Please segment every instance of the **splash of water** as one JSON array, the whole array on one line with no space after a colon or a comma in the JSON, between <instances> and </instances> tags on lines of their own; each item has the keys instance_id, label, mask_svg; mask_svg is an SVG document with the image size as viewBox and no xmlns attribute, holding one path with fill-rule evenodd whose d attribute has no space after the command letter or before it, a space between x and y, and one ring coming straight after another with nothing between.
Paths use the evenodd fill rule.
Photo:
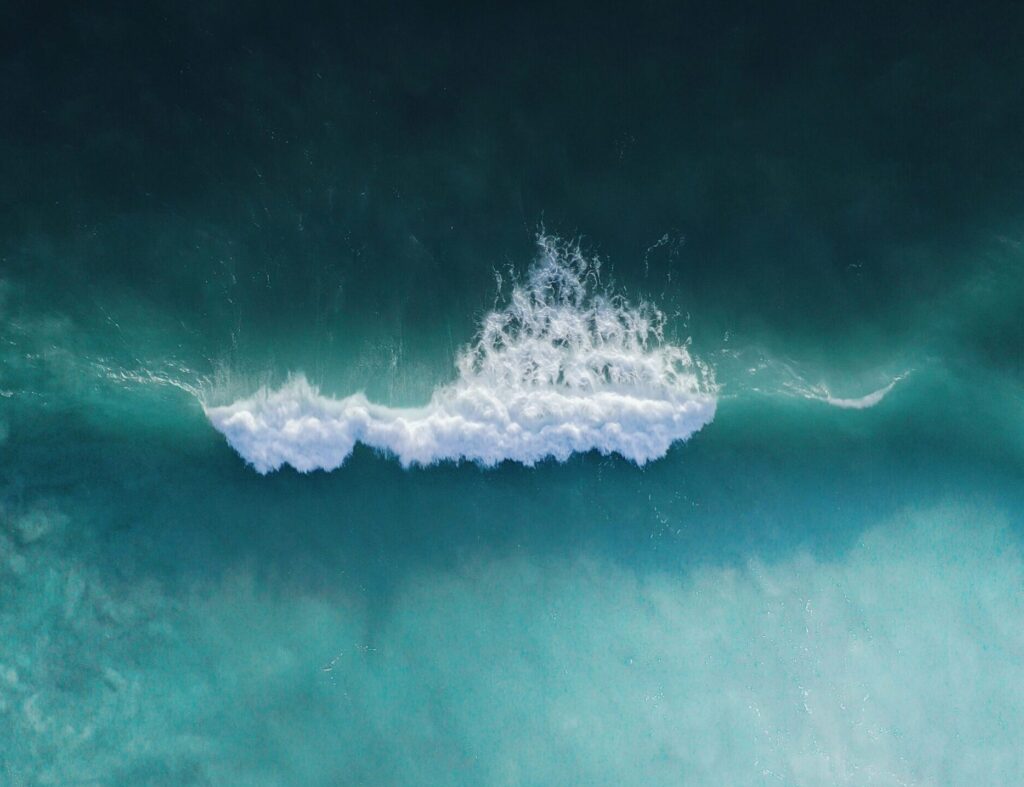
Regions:
<instances>
[{"instance_id":1,"label":"splash of water","mask_svg":"<svg viewBox=\"0 0 1024 787\"><path fill-rule=\"evenodd\" d=\"M371 403L362 393L338 399L326 396L299 374L274 391L264 387L252 396L221 406L203 406L210 421L257 471L266 473L288 463L300 471L339 468L358 441L396 456L404 466L465 459L489 466L508 459L530 465L549 457L563 462L574 452L616 453L641 465L664 455L675 441L685 440L713 419L717 396L712 371L689 353L687 343L676 344L665 338L665 315L649 302L634 303L601 287L599 261L583 255L578 245L541 235L538 240L538 258L524 280L514 282L506 304L485 316L475 342L458 354L456 381L435 390L428 404L418 408L397 408Z\"/></svg>"}]
</instances>

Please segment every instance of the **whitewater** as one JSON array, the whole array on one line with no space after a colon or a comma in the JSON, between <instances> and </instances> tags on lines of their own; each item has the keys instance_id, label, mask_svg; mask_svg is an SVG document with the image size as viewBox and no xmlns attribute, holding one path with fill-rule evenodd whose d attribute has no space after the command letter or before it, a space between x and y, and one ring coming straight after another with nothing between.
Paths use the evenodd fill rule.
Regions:
<instances>
[{"instance_id":1,"label":"whitewater","mask_svg":"<svg viewBox=\"0 0 1024 787\"><path fill-rule=\"evenodd\" d=\"M684 441L714 419L717 392L712 369L691 354L687 342L676 344L665 338L665 313L645 300L635 304L602 286L599 259L585 255L579 245L540 235L537 259L523 280L514 280L505 305L485 315L475 342L457 354L457 380L435 390L425 407L407 408L376 404L360 392L340 399L325 395L302 374L294 374L278 389L263 387L251 396L223 405L203 404L207 418L237 452L260 473L267 473L287 464L302 472L340 468L358 442L394 456L405 466L466 459L489 467L506 460L532 465L549 457L562 462L574 453L592 451L620 455L640 465L664 456L675 441Z\"/></svg>"}]
</instances>

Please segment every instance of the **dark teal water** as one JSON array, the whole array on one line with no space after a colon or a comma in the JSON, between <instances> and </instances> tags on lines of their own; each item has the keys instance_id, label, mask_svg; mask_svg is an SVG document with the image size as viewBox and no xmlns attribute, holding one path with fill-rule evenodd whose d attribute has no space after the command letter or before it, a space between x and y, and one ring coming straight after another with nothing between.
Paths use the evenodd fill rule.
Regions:
<instances>
[{"instance_id":1,"label":"dark teal water","mask_svg":"<svg viewBox=\"0 0 1024 787\"><path fill-rule=\"evenodd\" d=\"M550 8L253 7L206 3L35 10L25 3L0 7L0 782L7 784L800 784L1015 784L1024 768L1024 169L1024 16L1012 3L958 8L926 3L755 7L644 3L610 12L579 4ZM545 289L496 345L479 334L489 317L508 318L536 271L562 270L573 242L600 272L577 302ZM660 331L600 332L599 317L616 326L661 313ZM485 367L455 368L475 346ZM546 262L537 238L563 245Z\"/></svg>"}]
</instances>

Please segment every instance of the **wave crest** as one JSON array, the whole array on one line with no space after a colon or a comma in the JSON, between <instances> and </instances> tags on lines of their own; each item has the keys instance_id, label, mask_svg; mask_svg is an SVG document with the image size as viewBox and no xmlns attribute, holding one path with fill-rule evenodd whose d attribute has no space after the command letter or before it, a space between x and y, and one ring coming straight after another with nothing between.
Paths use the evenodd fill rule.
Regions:
<instances>
[{"instance_id":1,"label":"wave crest","mask_svg":"<svg viewBox=\"0 0 1024 787\"><path fill-rule=\"evenodd\" d=\"M506 459L531 465L548 457L563 461L576 452L617 453L639 464L664 456L673 442L686 439L712 420L715 410L715 383L710 369L692 357L687 347L664 339L665 315L646 301L636 305L600 286L600 261L586 257L578 246L542 235L538 240L539 256L524 281L513 282L506 306L485 316L475 343L458 354L458 379L436 390L425 408L397 408L374 404L360 393L339 400L323 395L301 375L292 377L279 390L262 389L252 396L225 406L204 407L210 421L257 471L266 473L288 463L300 471L339 468L358 441L396 456L404 466L465 459L490 466Z\"/></svg>"}]
</instances>

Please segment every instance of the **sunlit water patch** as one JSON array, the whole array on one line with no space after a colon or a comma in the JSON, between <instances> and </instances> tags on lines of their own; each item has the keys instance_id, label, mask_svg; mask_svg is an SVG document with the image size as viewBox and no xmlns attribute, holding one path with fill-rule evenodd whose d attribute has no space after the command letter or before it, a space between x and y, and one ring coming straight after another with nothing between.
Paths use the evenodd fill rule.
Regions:
<instances>
[{"instance_id":1,"label":"sunlit water patch","mask_svg":"<svg viewBox=\"0 0 1024 787\"><path fill-rule=\"evenodd\" d=\"M867 530L847 553L832 560L798 553L787 558L644 573L596 556L480 556L454 571L429 569L410 575L381 615L338 586L306 593L242 569L183 588L106 576L85 556L66 550L67 518L52 508L7 510L0 533L0 625L0 730L5 730L0 763L12 784L129 783L294 784L558 784L568 775L586 784L1012 784L1021 773L1024 720L1024 567L1018 539L992 511L959 506L910 513Z\"/></svg>"}]
</instances>

